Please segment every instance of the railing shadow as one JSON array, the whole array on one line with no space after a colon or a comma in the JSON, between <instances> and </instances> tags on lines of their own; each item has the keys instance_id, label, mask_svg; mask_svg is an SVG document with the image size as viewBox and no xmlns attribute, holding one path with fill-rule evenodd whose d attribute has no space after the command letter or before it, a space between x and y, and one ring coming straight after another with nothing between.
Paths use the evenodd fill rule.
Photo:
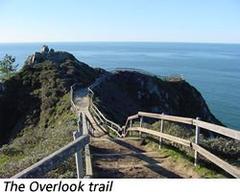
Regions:
<instances>
[{"instance_id":1,"label":"railing shadow","mask_svg":"<svg viewBox=\"0 0 240 192\"><path fill-rule=\"evenodd\" d=\"M169 178L182 178L181 176L159 165L159 161L156 160L151 157L146 156L148 155L142 154L138 154L137 156L133 154L132 156L133 156L149 164L150 165L142 165L148 168L154 172L164 177ZM119 145L131 150L137 153L145 152L144 150L140 149L137 147L124 141L125 140L111 140L114 142Z\"/></svg>"}]
</instances>

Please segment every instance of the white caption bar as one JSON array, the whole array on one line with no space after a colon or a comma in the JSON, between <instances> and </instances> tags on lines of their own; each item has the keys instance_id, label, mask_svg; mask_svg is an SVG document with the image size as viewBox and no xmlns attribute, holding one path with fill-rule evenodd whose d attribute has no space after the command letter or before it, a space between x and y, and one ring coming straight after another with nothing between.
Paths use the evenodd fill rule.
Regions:
<instances>
[{"instance_id":1,"label":"white caption bar","mask_svg":"<svg viewBox=\"0 0 240 192\"><path fill-rule=\"evenodd\" d=\"M80 179L82 180L76 179L0 179L0 186L1 192L66 192L131 192L192 192L214 192L212 191L223 192L235 191L240 189L240 179Z\"/></svg>"}]
</instances>

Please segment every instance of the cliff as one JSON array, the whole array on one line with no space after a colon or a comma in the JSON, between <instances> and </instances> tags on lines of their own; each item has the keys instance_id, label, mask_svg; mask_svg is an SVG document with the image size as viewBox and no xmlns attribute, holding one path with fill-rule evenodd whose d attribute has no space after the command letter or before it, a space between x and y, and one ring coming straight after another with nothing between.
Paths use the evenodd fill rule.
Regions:
<instances>
[{"instance_id":1,"label":"cliff","mask_svg":"<svg viewBox=\"0 0 240 192\"><path fill-rule=\"evenodd\" d=\"M141 73L132 71L120 71L111 75L94 88L95 96L95 100L102 111L112 120L120 124L124 124L128 116L135 114L139 111L159 113L163 113L171 115L190 117L194 118L198 117L203 120L217 124L221 124L210 111L204 99L201 95L198 90L182 79L172 80L163 80L159 78Z\"/></svg>"}]
</instances>

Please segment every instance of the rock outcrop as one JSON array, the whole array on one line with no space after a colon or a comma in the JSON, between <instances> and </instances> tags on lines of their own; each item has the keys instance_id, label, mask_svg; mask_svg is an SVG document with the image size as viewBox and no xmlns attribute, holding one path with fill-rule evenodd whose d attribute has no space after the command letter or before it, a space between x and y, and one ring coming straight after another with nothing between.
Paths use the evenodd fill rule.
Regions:
<instances>
[{"instance_id":1,"label":"rock outcrop","mask_svg":"<svg viewBox=\"0 0 240 192\"><path fill-rule=\"evenodd\" d=\"M66 52L62 52L62 51L55 52L54 49L51 49L49 50L48 46L44 45L41 49L40 52L36 52L32 55L27 58L26 63L28 65L33 65L39 63L40 63L46 60L50 61L54 63L62 63L68 60L77 61L77 59L72 55Z\"/></svg>"},{"instance_id":2,"label":"rock outcrop","mask_svg":"<svg viewBox=\"0 0 240 192\"><path fill-rule=\"evenodd\" d=\"M100 108L107 116L107 117L120 124L124 124L128 116L135 114L140 111L159 113L165 113L165 114L182 116L195 118L198 117L203 120L214 123L221 124L210 111L204 99L198 91L188 83L183 80L174 81L170 80L162 80L156 77L132 71L120 71L110 76L100 84L94 88L96 98L95 99Z\"/></svg>"}]
</instances>

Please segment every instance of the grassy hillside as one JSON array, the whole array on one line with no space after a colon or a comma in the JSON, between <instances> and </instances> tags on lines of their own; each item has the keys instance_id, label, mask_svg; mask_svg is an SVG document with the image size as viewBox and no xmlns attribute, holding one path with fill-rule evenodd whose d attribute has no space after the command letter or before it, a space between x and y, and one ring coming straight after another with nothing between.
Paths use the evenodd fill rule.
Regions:
<instances>
[{"instance_id":1,"label":"grassy hillside","mask_svg":"<svg viewBox=\"0 0 240 192\"><path fill-rule=\"evenodd\" d=\"M94 81L102 71L94 69L83 63L78 61L73 55L65 52L51 52L49 59L44 52L44 57L41 56L41 53L38 53L41 57L41 62L27 63L24 66L16 75L8 80L4 83L5 91L0 96L0 145L3 145L0 149L0 177L9 177L15 174L21 170L29 166L56 150L63 146L72 140L72 131L77 129L76 116L71 111L69 90L72 84L79 83L82 87L86 87ZM69 177L74 176L70 174Z\"/></svg>"},{"instance_id":2,"label":"grassy hillside","mask_svg":"<svg viewBox=\"0 0 240 192\"><path fill-rule=\"evenodd\" d=\"M55 151L66 144L73 140L72 137L72 133L77 127L77 123L76 114L71 112L71 106L69 98L69 94L66 94L58 101L56 106L52 112L55 116L49 116L49 127L41 126L34 127L30 126L25 127L10 144L4 145L0 150L0 177L10 177L27 167L31 165ZM71 174L70 177L75 175Z\"/></svg>"}]
</instances>

